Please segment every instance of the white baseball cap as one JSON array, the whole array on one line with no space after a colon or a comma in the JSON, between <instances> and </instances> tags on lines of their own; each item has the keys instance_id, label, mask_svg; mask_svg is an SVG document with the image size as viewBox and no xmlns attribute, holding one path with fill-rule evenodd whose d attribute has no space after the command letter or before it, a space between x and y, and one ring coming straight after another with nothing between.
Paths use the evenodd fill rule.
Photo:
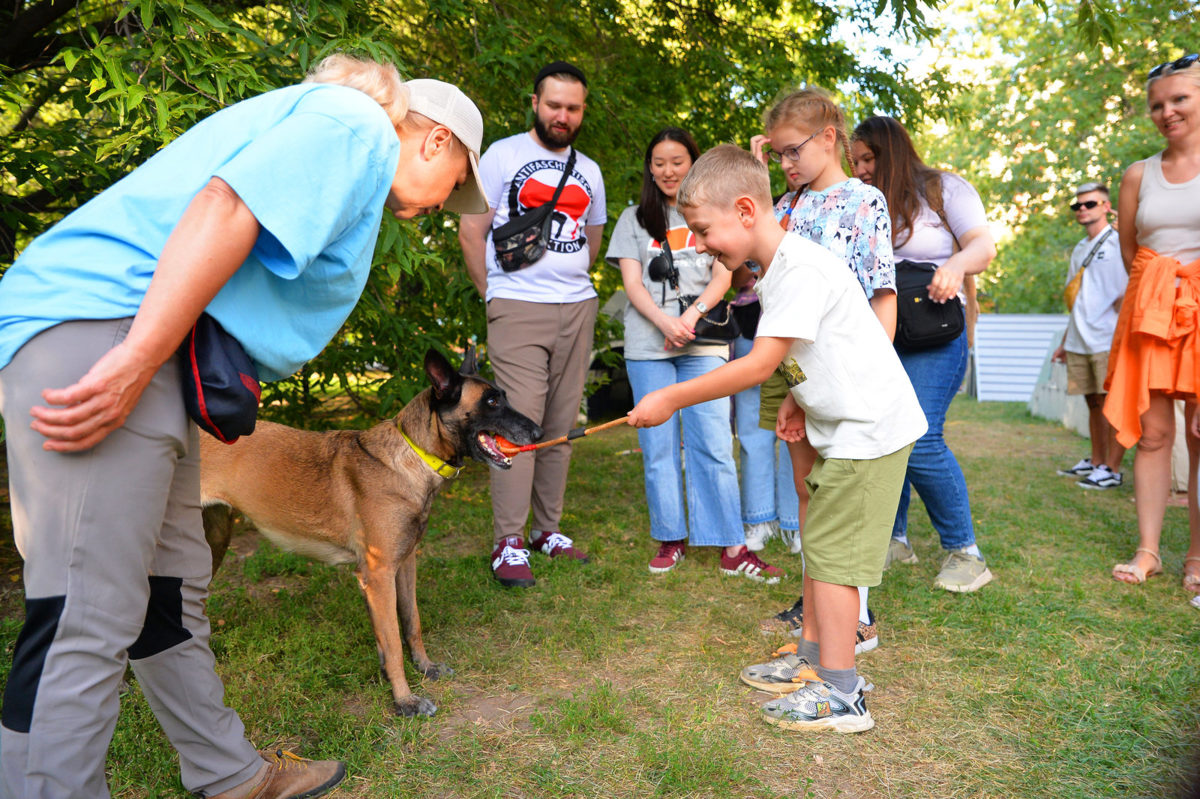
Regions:
<instances>
[{"instance_id":1,"label":"white baseball cap","mask_svg":"<svg viewBox=\"0 0 1200 799\"><path fill-rule=\"evenodd\" d=\"M478 163L483 134L483 122L481 113L473 102L456 86L436 79L414 79L406 82L410 92L409 109L449 128L468 150L470 173L466 182L453 190L443 205L444 210L470 214L486 213L489 207L479 174Z\"/></svg>"}]
</instances>

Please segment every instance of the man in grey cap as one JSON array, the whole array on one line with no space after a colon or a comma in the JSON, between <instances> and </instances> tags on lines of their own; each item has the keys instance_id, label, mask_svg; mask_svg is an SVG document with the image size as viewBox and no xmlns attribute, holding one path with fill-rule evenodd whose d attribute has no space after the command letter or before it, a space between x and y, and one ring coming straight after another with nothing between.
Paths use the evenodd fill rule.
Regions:
<instances>
[{"instance_id":1,"label":"man in grey cap","mask_svg":"<svg viewBox=\"0 0 1200 799\"><path fill-rule=\"evenodd\" d=\"M583 71L571 63L559 61L546 65L535 78L532 97L534 128L493 143L481 159L480 173L490 208L487 213L462 216L459 236L469 274L487 303L488 353L498 384L507 392L512 406L543 426L547 440L565 434L575 425L589 363L598 301L588 272L599 253L606 214L603 180L597 163L571 148L580 130L586 105L587 83ZM494 527L493 575L504 587L533 586L534 580L525 543L525 528L532 505L531 548L548 556L587 560L560 529L571 444L563 444L515 459L512 470L490 472ZM508 272L496 258L493 230L554 200L545 252L538 258Z\"/></svg>"},{"instance_id":2,"label":"man in grey cap","mask_svg":"<svg viewBox=\"0 0 1200 799\"><path fill-rule=\"evenodd\" d=\"M1120 466L1125 450L1116 440L1115 431L1103 415L1108 354L1128 279L1122 260L1117 233L1107 220L1112 210L1107 187L1099 183L1088 182L1076 188L1075 201L1068 207L1087 234L1072 251L1064 296L1070 311L1068 325L1060 345L1052 356L1055 361L1067 363L1068 394L1084 396L1088 407L1091 454L1069 468L1058 470L1059 475L1078 477L1077 485L1083 488L1101 490L1122 486Z\"/></svg>"}]
</instances>

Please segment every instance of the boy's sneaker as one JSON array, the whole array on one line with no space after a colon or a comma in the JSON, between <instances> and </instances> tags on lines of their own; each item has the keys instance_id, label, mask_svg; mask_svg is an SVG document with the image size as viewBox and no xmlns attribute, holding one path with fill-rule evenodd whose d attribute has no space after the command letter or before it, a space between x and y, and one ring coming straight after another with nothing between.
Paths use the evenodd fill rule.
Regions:
<instances>
[{"instance_id":1,"label":"boy's sneaker","mask_svg":"<svg viewBox=\"0 0 1200 799\"><path fill-rule=\"evenodd\" d=\"M1090 460L1090 458L1084 458L1068 469L1061 469L1057 470L1057 474L1061 476L1065 476L1086 477L1096 468Z\"/></svg>"},{"instance_id":2,"label":"boy's sneaker","mask_svg":"<svg viewBox=\"0 0 1200 799\"><path fill-rule=\"evenodd\" d=\"M792 607L760 623L760 631L765 635L775 635L786 634L796 637L802 636L803 612L803 597L802 595ZM862 654L876 648L879 643L876 618L872 610L868 608L869 624L865 624L860 620L857 625L855 654Z\"/></svg>"},{"instance_id":3,"label":"boy's sneaker","mask_svg":"<svg viewBox=\"0 0 1200 799\"><path fill-rule=\"evenodd\" d=\"M815 671L815 665L797 654L797 644L792 643L779 648L772 655L773 659L766 663L748 666L742 670L739 676L742 682L756 689L773 693L785 694L794 691L806 682L820 680Z\"/></svg>"},{"instance_id":4,"label":"boy's sneaker","mask_svg":"<svg viewBox=\"0 0 1200 799\"><path fill-rule=\"evenodd\" d=\"M519 536L510 536L500 541L492 555L491 565L494 577L504 587L530 587L536 583L529 565L529 550L525 549L523 539Z\"/></svg>"},{"instance_id":5,"label":"boy's sneaker","mask_svg":"<svg viewBox=\"0 0 1200 799\"><path fill-rule=\"evenodd\" d=\"M720 570L723 574L733 576L741 575L755 581L770 584L777 584L784 571L767 564L759 558L757 554L747 548L741 551L739 555L732 557L728 556L723 549L720 559Z\"/></svg>"},{"instance_id":6,"label":"boy's sneaker","mask_svg":"<svg viewBox=\"0 0 1200 799\"><path fill-rule=\"evenodd\" d=\"M744 525L744 537L747 548L753 551L761 551L765 546L766 542L776 535L780 531L776 522L760 522Z\"/></svg>"},{"instance_id":7,"label":"boy's sneaker","mask_svg":"<svg viewBox=\"0 0 1200 799\"><path fill-rule=\"evenodd\" d=\"M589 562L589 556L574 547L572 539L556 531L534 531L536 536L529 541L531 549L541 552L551 558L566 556L584 563Z\"/></svg>"},{"instance_id":8,"label":"boy's sneaker","mask_svg":"<svg viewBox=\"0 0 1200 799\"><path fill-rule=\"evenodd\" d=\"M820 731L829 730L842 733L862 732L871 729L875 722L866 708L864 696L865 681L860 675L854 691L845 695L828 683L820 680L809 682L789 695L769 701L762 706L763 717L766 722L784 729L804 731Z\"/></svg>"},{"instance_id":9,"label":"boy's sneaker","mask_svg":"<svg viewBox=\"0 0 1200 799\"><path fill-rule=\"evenodd\" d=\"M893 537L890 541L887 555L885 561L884 570L887 570L893 563L916 564L919 560L909 542L905 540Z\"/></svg>"},{"instance_id":10,"label":"boy's sneaker","mask_svg":"<svg viewBox=\"0 0 1200 799\"><path fill-rule=\"evenodd\" d=\"M950 550L935 581L936 586L952 592L972 592L984 586L993 579L993 575L988 568L984 559L961 548L961 550Z\"/></svg>"},{"instance_id":11,"label":"boy's sneaker","mask_svg":"<svg viewBox=\"0 0 1200 799\"><path fill-rule=\"evenodd\" d=\"M652 574L661 574L671 571L686 555L686 540L661 542L657 553L654 558L650 561L649 570Z\"/></svg>"},{"instance_id":12,"label":"boy's sneaker","mask_svg":"<svg viewBox=\"0 0 1200 799\"><path fill-rule=\"evenodd\" d=\"M1090 472L1083 480L1077 481L1076 485L1084 489L1103 490L1120 487L1123 483L1121 473L1113 473L1107 465L1102 464Z\"/></svg>"}]
</instances>

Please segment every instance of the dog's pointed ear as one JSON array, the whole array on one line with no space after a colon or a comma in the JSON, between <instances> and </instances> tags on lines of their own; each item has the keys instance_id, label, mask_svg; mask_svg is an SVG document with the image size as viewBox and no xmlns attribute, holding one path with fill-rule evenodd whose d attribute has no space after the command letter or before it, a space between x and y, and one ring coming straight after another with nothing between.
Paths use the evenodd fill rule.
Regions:
<instances>
[{"instance_id":1,"label":"dog's pointed ear","mask_svg":"<svg viewBox=\"0 0 1200 799\"><path fill-rule=\"evenodd\" d=\"M474 343L470 343L467 347L458 373L463 376L473 376L478 373L477 362L477 355Z\"/></svg>"},{"instance_id":2,"label":"dog's pointed ear","mask_svg":"<svg viewBox=\"0 0 1200 799\"><path fill-rule=\"evenodd\" d=\"M444 399L461 386L461 377L455 373L452 364L439 352L432 348L427 351L424 361L425 371L429 379L435 395L438 399Z\"/></svg>"}]
</instances>

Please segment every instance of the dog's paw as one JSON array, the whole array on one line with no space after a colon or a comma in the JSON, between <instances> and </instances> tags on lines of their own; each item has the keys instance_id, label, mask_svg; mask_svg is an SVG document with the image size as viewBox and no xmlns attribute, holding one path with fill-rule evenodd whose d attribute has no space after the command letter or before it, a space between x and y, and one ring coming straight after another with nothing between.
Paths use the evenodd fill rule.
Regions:
<instances>
[{"instance_id":1,"label":"dog's paw","mask_svg":"<svg viewBox=\"0 0 1200 799\"><path fill-rule=\"evenodd\" d=\"M451 677L455 673L452 667L441 663L431 663L424 667L417 666L426 679L437 680L446 677Z\"/></svg>"},{"instance_id":2,"label":"dog's paw","mask_svg":"<svg viewBox=\"0 0 1200 799\"><path fill-rule=\"evenodd\" d=\"M430 700L413 694L401 700L395 701L393 709L396 714L406 717L424 716L429 717L436 713L438 707Z\"/></svg>"}]
</instances>

